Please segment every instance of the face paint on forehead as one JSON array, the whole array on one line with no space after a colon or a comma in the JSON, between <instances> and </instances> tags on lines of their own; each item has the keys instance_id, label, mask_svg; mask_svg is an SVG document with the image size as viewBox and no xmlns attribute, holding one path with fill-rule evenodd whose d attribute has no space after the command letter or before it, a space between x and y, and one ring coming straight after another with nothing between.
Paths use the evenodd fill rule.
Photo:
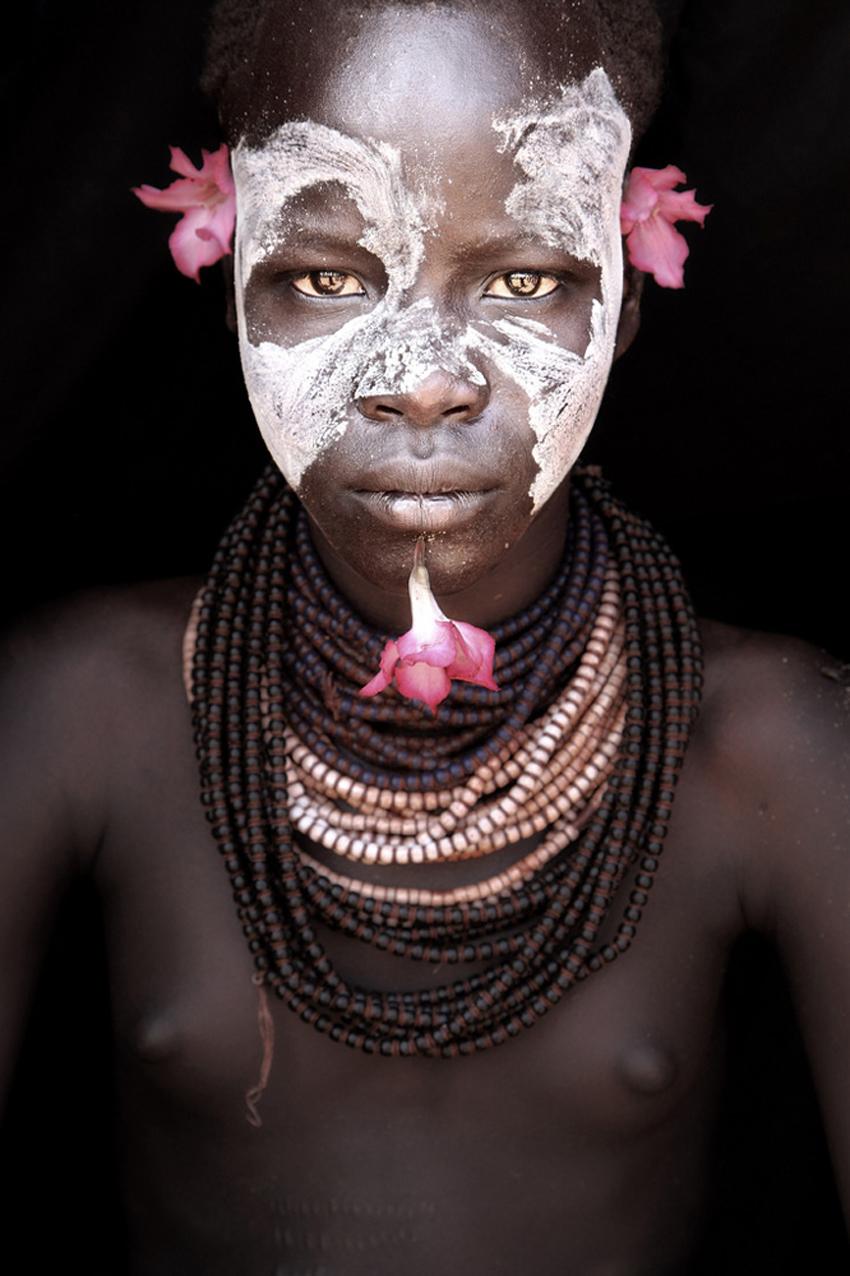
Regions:
<instances>
[{"instance_id":1,"label":"face paint on forehead","mask_svg":"<svg viewBox=\"0 0 850 1276\"><path fill-rule=\"evenodd\" d=\"M558 97L493 121L503 149L515 148L514 162L524 175L507 197L505 209L519 224L532 229L544 241L600 268L600 299L592 302L589 344L582 356L561 348L521 318L506 319L495 323L505 343L501 346L486 338L477 347L520 383L529 398L529 420L537 441L532 453L539 467L530 494L535 512L546 502L575 463L596 417L613 360L622 295L623 264L619 217L623 179L631 142L631 127L603 68L597 66L581 83L563 87Z\"/></svg>"},{"instance_id":2,"label":"face paint on forehead","mask_svg":"<svg viewBox=\"0 0 850 1276\"><path fill-rule=\"evenodd\" d=\"M356 398L412 391L436 368L481 384L484 380L478 362L489 362L520 386L528 398L538 472L530 492L535 512L552 494L577 457L595 418L612 360L621 298L620 194L630 138L629 124L602 69L597 67L581 84L569 86L543 105L532 104L492 124L505 150L515 148L514 162L523 175L509 194L505 210L526 230L530 225L541 238L601 268L601 302L593 300L588 347L582 355L560 346L545 325L522 316L469 323L464 330L441 323L427 298L404 306L403 293L415 280L434 203L405 185L399 153L386 143L354 138L310 121L285 124L259 148L238 147L234 155L237 202L236 297L241 358L252 406L272 457L295 488L312 461L342 437ZM267 341L250 343L245 315L245 290L252 269L274 249L289 200L301 190L325 182L339 182L358 206L366 227L360 243L382 260L388 279L387 292L368 314L353 318L333 333L286 347Z\"/></svg>"},{"instance_id":3,"label":"face paint on forehead","mask_svg":"<svg viewBox=\"0 0 850 1276\"><path fill-rule=\"evenodd\" d=\"M235 287L240 353L249 396L262 433L275 462L296 490L309 464L344 434L353 398L388 389L374 380L381 366L399 390L419 383L435 363L440 335L425 302L403 309L399 300L414 281L423 255L428 214L434 214L434 199L409 189L403 180L400 153L386 143L352 137L308 120L283 124L263 145L252 149L240 143L233 156L237 204ZM245 313L245 291L253 269L273 252L287 221L287 205L300 191L327 182L339 183L356 205L366 225L359 243L381 260L387 275L387 292L369 314L352 318L333 333L286 347L267 341L251 344ZM465 363L458 375L469 371Z\"/></svg>"},{"instance_id":4,"label":"face paint on forehead","mask_svg":"<svg viewBox=\"0 0 850 1276\"><path fill-rule=\"evenodd\" d=\"M235 152L234 165L241 239L244 247L242 284L252 268L274 249L288 202L301 191L325 183L340 183L357 206L366 225L360 243L384 262L391 292L399 293L414 281L422 256L429 200L423 192L412 193L404 183L399 152L387 143L359 139L310 121L293 121L279 127L263 145L251 149L240 143Z\"/></svg>"}]
</instances>

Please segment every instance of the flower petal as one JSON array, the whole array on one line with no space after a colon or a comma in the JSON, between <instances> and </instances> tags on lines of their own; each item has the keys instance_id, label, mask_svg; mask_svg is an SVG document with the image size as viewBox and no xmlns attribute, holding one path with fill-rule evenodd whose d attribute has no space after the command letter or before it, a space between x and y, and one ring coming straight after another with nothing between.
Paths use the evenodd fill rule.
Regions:
<instances>
[{"instance_id":1,"label":"flower petal","mask_svg":"<svg viewBox=\"0 0 850 1276\"><path fill-rule=\"evenodd\" d=\"M223 142L218 149L212 153L202 150L203 161L201 171L205 178L213 183L225 194L233 193L235 186L230 166L228 147Z\"/></svg>"},{"instance_id":2,"label":"flower petal","mask_svg":"<svg viewBox=\"0 0 850 1276\"><path fill-rule=\"evenodd\" d=\"M672 288L683 288L683 266L690 250L683 236L668 222L656 214L648 220L636 224L626 239L629 261L640 270L651 273L659 285Z\"/></svg>"},{"instance_id":3,"label":"flower petal","mask_svg":"<svg viewBox=\"0 0 850 1276\"><path fill-rule=\"evenodd\" d=\"M648 171L639 167L632 170L625 190L620 212L621 232L628 235L635 225L650 216L657 206L659 197L655 186L646 175Z\"/></svg>"},{"instance_id":4,"label":"flower petal","mask_svg":"<svg viewBox=\"0 0 850 1276\"><path fill-rule=\"evenodd\" d=\"M701 205L695 199L695 189L680 192L670 191L661 192L658 197L659 214L670 222L680 220L695 221L702 225L706 216L712 209L713 205Z\"/></svg>"},{"instance_id":5,"label":"flower petal","mask_svg":"<svg viewBox=\"0 0 850 1276\"><path fill-rule=\"evenodd\" d=\"M390 685L399 657L398 649L395 641L389 640L385 645L382 652L379 672L363 687L359 691L359 695L365 697L371 697L383 691Z\"/></svg>"},{"instance_id":6,"label":"flower petal","mask_svg":"<svg viewBox=\"0 0 850 1276\"><path fill-rule=\"evenodd\" d=\"M675 165L668 165L661 169L656 169L638 166L632 170L632 174L637 174L641 180L646 182L659 192L672 189L678 184L684 183L687 179L685 173Z\"/></svg>"},{"instance_id":7,"label":"flower petal","mask_svg":"<svg viewBox=\"0 0 850 1276\"><path fill-rule=\"evenodd\" d=\"M475 683L491 690L499 690L493 678L493 663L495 651L495 641L491 634L466 622L451 622L461 638L474 666L472 673L458 671L453 665L447 671L451 677Z\"/></svg>"},{"instance_id":8,"label":"flower petal","mask_svg":"<svg viewBox=\"0 0 850 1276\"><path fill-rule=\"evenodd\" d=\"M401 694L407 698L424 702L433 713L437 705L445 699L451 688L451 681L445 670L423 662L408 665L400 663L396 669L396 684Z\"/></svg>"},{"instance_id":9,"label":"flower petal","mask_svg":"<svg viewBox=\"0 0 850 1276\"><path fill-rule=\"evenodd\" d=\"M132 192L148 207L161 211L183 212L193 207L202 207L204 202L200 195L199 183L186 180L177 180L168 187L162 190L149 185L132 188Z\"/></svg>"},{"instance_id":10,"label":"flower petal","mask_svg":"<svg viewBox=\"0 0 850 1276\"><path fill-rule=\"evenodd\" d=\"M661 286L679 288L683 286L683 265L688 255L688 246L683 237L673 229L673 223L680 220L695 221L701 225L713 206L699 204L695 198L695 191L674 191L675 185L686 182L686 175L677 166L669 165L660 170L637 167L630 172L621 207L621 229L626 238L629 261L638 268L652 274Z\"/></svg>"},{"instance_id":11,"label":"flower petal","mask_svg":"<svg viewBox=\"0 0 850 1276\"><path fill-rule=\"evenodd\" d=\"M457 624L453 624L453 631L455 647L455 655L453 661L447 668L450 677L465 680L474 679L479 666L479 662L474 651L469 648L462 635Z\"/></svg>"},{"instance_id":12,"label":"flower petal","mask_svg":"<svg viewBox=\"0 0 850 1276\"><path fill-rule=\"evenodd\" d=\"M400 658L407 665L421 661L436 667L445 667L451 665L456 656L455 634L450 621L440 621L428 625L428 637L425 641L414 627L397 640Z\"/></svg>"},{"instance_id":13,"label":"flower petal","mask_svg":"<svg viewBox=\"0 0 850 1276\"><path fill-rule=\"evenodd\" d=\"M231 195L210 210L211 214L207 229L211 235L218 243L221 256L230 255L235 221L235 197Z\"/></svg>"},{"instance_id":14,"label":"flower petal","mask_svg":"<svg viewBox=\"0 0 850 1276\"><path fill-rule=\"evenodd\" d=\"M409 699L423 702L433 712L450 691L452 679L475 683L492 690L498 690L492 675L495 641L487 632L467 623L451 621L444 615L431 591L429 576L422 557L422 544L418 541L409 581L409 589L413 623L411 628L394 642L390 640L385 646L381 659L381 671L360 691L360 695L373 695L385 689L393 677L399 693Z\"/></svg>"},{"instance_id":15,"label":"flower petal","mask_svg":"<svg viewBox=\"0 0 850 1276\"><path fill-rule=\"evenodd\" d=\"M148 185L133 188L133 193L148 207L167 212L182 212L186 215L173 231L168 244L180 272L198 281L200 267L211 265L230 252L235 221L235 199L233 178L229 168L228 147L223 143L215 152L202 151L202 166L197 168L180 148L171 146L171 169L181 176L163 191Z\"/></svg>"},{"instance_id":16,"label":"flower petal","mask_svg":"<svg viewBox=\"0 0 850 1276\"><path fill-rule=\"evenodd\" d=\"M170 168L181 176L196 181L200 176L203 170L196 167L182 149L178 147L170 146Z\"/></svg>"},{"instance_id":17,"label":"flower petal","mask_svg":"<svg viewBox=\"0 0 850 1276\"><path fill-rule=\"evenodd\" d=\"M208 235L204 236L201 232L205 229L208 216L205 209L191 209L181 219L169 237L169 247L178 270L185 275L199 282L199 271L201 267L212 265L224 255L217 240Z\"/></svg>"}]
</instances>

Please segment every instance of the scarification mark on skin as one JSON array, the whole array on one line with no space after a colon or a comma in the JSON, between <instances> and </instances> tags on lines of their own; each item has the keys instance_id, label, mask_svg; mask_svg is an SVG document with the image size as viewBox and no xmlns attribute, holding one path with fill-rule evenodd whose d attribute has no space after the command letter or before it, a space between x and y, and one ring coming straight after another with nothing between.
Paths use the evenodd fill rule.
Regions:
<instances>
[{"instance_id":1,"label":"scarification mark on skin","mask_svg":"<svg viewBox=\"0 0 850 1276\"><path fill-rule=\"evenodd\" d=\"M436 1204L431 1201L405 1202L367 1201L362 1199L333 1197L318 1199L295 1198L287 1196L279 1203L279 1208L284 1215L297 1215L303 1217L324 1217L335 1216L386 1219L416 1220L423 1218L433 1218L436 1214Z\"/></svg>"},{"instance_id":2,"label":"scarification mark on skin","mask_svg":"<svg viewBox=\"0 0 850 1276\"><path fill-rule=\"evenodd\" d=\"M410 1202L391 1202L335 1197L316 1199L286 1197L276 1205L282 1221L275 1230L278 1246L288 1253L287 1261L278 1264L277 1271L292 1276L299 1276L321 1269L303 1265L311 1263L313 1254L326 1257L334 1266L322 1270L345 1272L345 1256L400 1253L404 1247L411 1248L422 1239L421 1226L433 1224L436 1217L436 1204L430 1201Z\"/></svg>"}]
</instances>

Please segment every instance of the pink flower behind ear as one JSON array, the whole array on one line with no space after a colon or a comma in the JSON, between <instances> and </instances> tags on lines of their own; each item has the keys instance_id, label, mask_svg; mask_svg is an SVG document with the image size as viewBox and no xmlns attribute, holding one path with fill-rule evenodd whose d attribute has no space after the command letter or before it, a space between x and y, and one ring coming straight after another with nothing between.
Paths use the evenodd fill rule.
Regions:
<instances>
[{"instance_id":1,"label":"pink flower behind ear","mask_svg":"<svg viewBox=\"0 0 850 1276\"><path fill-rule=\"evenodd\" d=\"M694 200L694 190L677 192L672 188L687 180L685 174L675 166L669 165L661 170L638 167L631 169L621 208L621 230L626 239L629 261L639 269L652 274L659 285L674 288L683 288L683 266L689 251L685 238L674 227L675 222L681 220L697 221L701 226L713 206L700 205Z\"/></svg>"},{"instance_id":2,"label":"pink flower behind ear","mask_svg":"<svg viewBox=\"0 0 850 1276\"><path fill-rule=\"evenodd\" d=\"M429 576L418 547L409 582L413 627L398 639L387 642L382 653L380 671L358 693L368 698L383 691L394 681L399 692L407 698L424 702L432 712L449 693L452 680L468 681L494 691L498 689L493 679L494 640L489 633L465 622L449 620L442 612L431 591Z\"/></svg>"},{"instance_id":3,"label":"pink flower behind ear","mask_svg":"<svg viewBox=\"0 0 850 1276\"><path fill-rule=\"evenodd\" d=\"M226 144L222 144L213 154L202 149L202 165L198 170L179 147L171 147L171 169L181 177L163 190L147 185L133 188L133 193L148 207L167 212L180 212L184 214L169 238L169 245L174 261L181 273L199 282L199 270L230 254L235 217L235 193Z\"/></svg>"}]
</instances>

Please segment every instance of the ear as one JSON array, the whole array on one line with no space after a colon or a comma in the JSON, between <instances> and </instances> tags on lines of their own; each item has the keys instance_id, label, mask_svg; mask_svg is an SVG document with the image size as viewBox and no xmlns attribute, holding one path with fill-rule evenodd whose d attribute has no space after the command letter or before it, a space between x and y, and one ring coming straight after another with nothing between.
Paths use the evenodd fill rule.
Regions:
<instances>
[{"instance_id":1,"label":"ear","mask_svg":"<svg viewBox=\"0 0 850 1276\"><path fill-rule=\"evenodd\" d=\"M645 275L627 260L624 263L623 297L619 319L614 355L615 360L629 348L638 332L640 321L640 303Z\"/></svg>"},{"instance_id":2,"label":"ear","mask_svg":"<svg viewBox=\"0 0 850 1276\"><path fill-rule=\"evenodd\" d=\"M238 332L235 301L234 264L233 254L222 257L222 269L224 278L226 303L225 320L228 328L234 334Z\"/></svg>"}]
</instances>

